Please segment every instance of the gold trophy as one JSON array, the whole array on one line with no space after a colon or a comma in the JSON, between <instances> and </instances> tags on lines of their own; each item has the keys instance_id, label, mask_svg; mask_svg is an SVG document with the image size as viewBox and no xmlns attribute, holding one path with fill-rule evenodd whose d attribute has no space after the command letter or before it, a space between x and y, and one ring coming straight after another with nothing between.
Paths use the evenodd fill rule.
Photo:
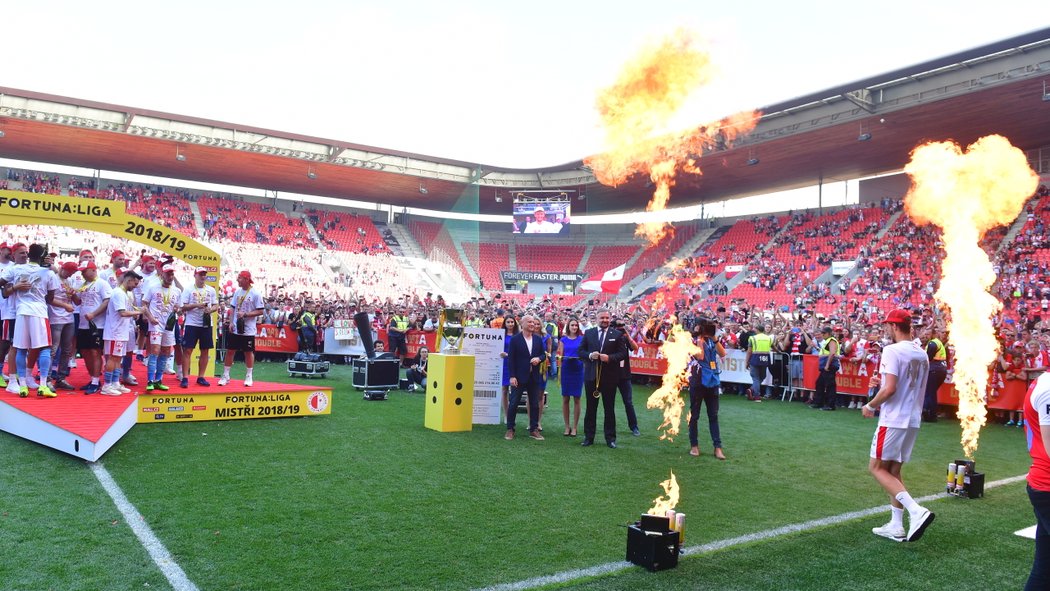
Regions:
<instances>
[{"instance_id":1,"label":"gold trophy","mask_svg":"<svg viewBox=\"0 0 1050 591\"><path fill-rule=\"evenodd\" d=\"M456 355L460 354L462 347L463 325L463 309L446 308L441 310L439 317L439 321L437 333L438 341L441 345L441 353L452 355Z\"/></svg>"}]
</instances>

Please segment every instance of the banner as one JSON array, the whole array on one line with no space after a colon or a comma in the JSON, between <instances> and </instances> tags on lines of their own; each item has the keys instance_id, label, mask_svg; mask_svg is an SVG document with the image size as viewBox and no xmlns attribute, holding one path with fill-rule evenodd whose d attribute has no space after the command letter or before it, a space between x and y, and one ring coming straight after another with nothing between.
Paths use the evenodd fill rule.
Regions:
<instances>
[{"instance_id":1,"label":"banner","mask_svg":"<svg viewBox=\"0 0 1050 591\"><path fill-rule=\"evenodd\" d=\"M724 268L726 279L730 279L743 270L743 265L726 265Z\"/></svg>"},{"instance_id":2,"label":"banner","mask_svg":"<svg viewBox=\"0 0 1050 591\"><path fill-rule=\"evenodd\" d=\"M663 376L667 368L667 363L660 353L658 344L654 344L640 343L637 351L630 353L630 361L632 374L656 376Z\"/></svg>"},{"instance_id":3,"label":"banner","mask_svg":"<svg viewBox=\"0 0 1050 591\"><path fill-rule=\"evenodd\" d=\"M417 354L420 347L425 346L433 353L438 352L435 345L436 339L436 332L430 332L415 330L410 330L406 335L406 342L409 357L413 357ZM386 328L378 330L378 339L383 340L389 352L389 345Z\"/></svg>"},{"instance_id":4,"label":"banner","mask_svg":"<svg viewBox=\"0 0 1050 591\"><path fill-rule=\"evenodd\" d=\"M333 339L341 341L349 341L351 345L356 344L359 335L355 325L352 319L333 319Z\"/></svg>"},{"instance_id":5,"label":"banner","mask_svg":"<svg viewBox=\"0 0 1050 591\"><path fill-rule=\"evenodd\" d=\"M586 278L586 274L578 273L548 272L520 271L499 271L504 284L519 281L575 282L582 281Z\"/></svg>"},{"instance_id":6,"label":"banner","mask_svg":"<svg viewBox=\"0 0 1050 591\"><path fill-rule=\"evenodd\" d=\"M831 266L832 274L837 277L842 276L850 272L856 264L856 261L852 260L850 261L833 261Z\"/></svg>"},{"instance_id":7,"label":"banner","mask_svg":"<svg viewBox=\"0 0 1050 591\"><path fill-rule=\"evenodd\" d=\"M874 364L869 361L858 362L854 360L840 359L841 367L836 377L836 390L838 394L868 395L868 384L871 376L877 369ZM819 374L819 357L814 355L803 355L803 389L815 390L816 381Z\"/></svg>"},{"instance_id":8,"label":"banner","mask_svg":"<svg viewBox=\"0 0 1050 591\"><path fill-rule=\"evenodd\" d=\"M504 330L499 328L487 328L472 327L464 329L462 353L475 356L473 424L501 424L503 362L501 355L504 349Z\"/></svg>"},{"instance_id":9,"label":"banner","mask_svg":"<svg viewBox=\"0 0 1050 591\"><path fill-rule=\"evenodd\" d=\"M138 414L136 423L148 423L288 417L331 414L332 388L317 388L313 390L274 392L260 391L247 393L225 394L141 395L137 397Z\"/></svg>"},{"instance_id":10,"label":"banner","mask_svg":"<svg viewBox=\"0 0 1050 591\"><path fill-rule=\"evenodd\" d=\"M296 331L285 325L280 328L276 325L272 324L257 324L257 334L255 340L255 352L262 352L288 353L295 354L298 350L298 336Z\"/></svg>"}]
</instances>

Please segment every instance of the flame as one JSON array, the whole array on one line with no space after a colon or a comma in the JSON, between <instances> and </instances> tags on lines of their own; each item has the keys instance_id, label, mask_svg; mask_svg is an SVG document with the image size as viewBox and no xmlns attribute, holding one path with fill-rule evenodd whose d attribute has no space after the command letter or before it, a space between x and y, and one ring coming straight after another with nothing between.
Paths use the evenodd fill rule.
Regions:
<instances>
[{"instance_id":1,"label":"flame","mask_svg":"<svg viewBox=\"0 0 1050 591\"><path fill-rule=\"evenodd\" d=\"M614 84L600 93L596 107L605 129L606 152L585 159L602 185L617 186L636 173L647 173L655 189L646 211L665 210L679 170L697 175L702 174L698 161L706 150L724 149L738 137L754 128L760 115L757 111L742 112L695 128L674 131L669 128L673 118L694 91L713 80L715 70L709 55L689 32L681 30L644 50L626 65ZM642 222L635 233L653 245L673 235L673 226L665 222Z\"/></svg>"},{"instance_id":2,"label":"flame","mask_svg":"<svg viewBox=\"0 0 1050 591\"><path fill-rule=\"evenodd\" d=\"M659 483L664 490L664 495L659 496L653 500L654 506L647 511L648 514L653 515L664 516L667 510L672 510L677 506L679 499L679 487L675 476L671 470L669 479Z\"/></svg>"},{"instance_id":3,"label":"flame","mask_svg":"<svg viewBox=\"0 0 1050 591\"><path fill-rule=\"evenodd\" d=\"M996 358L999 348L991 321L1003 305L987 291L995 279L992 263L978 243L987 231L997 226L1011 223L1019 214L1026 200L1036 189L1038 178L1029 166L1023 153L1002 136L992 135L981 138L963 151L954 142L931 142L914 149L905 171L912 177L912 187L905 198L906 211L917 225L934 224L942 228L946 256L942 264L942 278L935 299L950 310L948 329L955 351L953 382L959 394L958 416L962 426L962 446L968 459L976 452L981 427L986 423L985 395L988 379L988 367Z\"/></svg>"},{"instance_id":4,"label":"flame","mask_svg":"<svg viewBox=\"0 0 1050 591\"><path fill-rule=\"evenodd\" d=\"M688 386L688 365L693 355L702 351L701 347L694 344L691 335L679 326L675 326L659 350L667 362L667 370L662 379L661 386L649 396L646 405L649 409L661 408L663 412L663 421L657 429L666 431L659 438L671 441L678 435L682 412L685 404L680 391Z\"/></svg>"}]
</instances>

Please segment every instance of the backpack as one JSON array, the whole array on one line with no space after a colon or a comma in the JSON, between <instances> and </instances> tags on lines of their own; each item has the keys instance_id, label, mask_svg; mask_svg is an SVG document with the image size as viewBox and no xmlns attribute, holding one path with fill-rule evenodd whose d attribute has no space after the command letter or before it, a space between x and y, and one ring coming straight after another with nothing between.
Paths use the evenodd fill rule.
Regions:
<instances>
[{"instance_id":1,"label":"backpack","mask_svg":"<svg viewBox=\"0 0 1050 591\"><path fill-rule=\"evenodd\" d=\"M705 340L703 345L704 355L704 360L699 363L701 385L706 388L714 388L720 386L720 371L717 367L716 354L717 356L717 349L712 341Z\"/></svg>"}]
</instances>

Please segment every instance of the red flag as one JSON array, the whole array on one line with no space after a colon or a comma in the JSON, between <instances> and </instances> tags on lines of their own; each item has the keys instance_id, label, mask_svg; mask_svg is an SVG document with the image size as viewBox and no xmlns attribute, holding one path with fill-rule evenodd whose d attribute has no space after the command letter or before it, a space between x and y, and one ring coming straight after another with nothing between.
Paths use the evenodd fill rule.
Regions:
<instances>
[{"instance_id":1,"label":"red flag","mask_svg":"<svg viewBox=\"0 0 1050 591\"><path fill-rule=\"evenodd\" d=\"M582 282L579 287L582 290L616 294L620 291L623 281L623 277L625 272L626 262L617 267L604 273L600 279Z\"/></svg>"}]
</instances>

